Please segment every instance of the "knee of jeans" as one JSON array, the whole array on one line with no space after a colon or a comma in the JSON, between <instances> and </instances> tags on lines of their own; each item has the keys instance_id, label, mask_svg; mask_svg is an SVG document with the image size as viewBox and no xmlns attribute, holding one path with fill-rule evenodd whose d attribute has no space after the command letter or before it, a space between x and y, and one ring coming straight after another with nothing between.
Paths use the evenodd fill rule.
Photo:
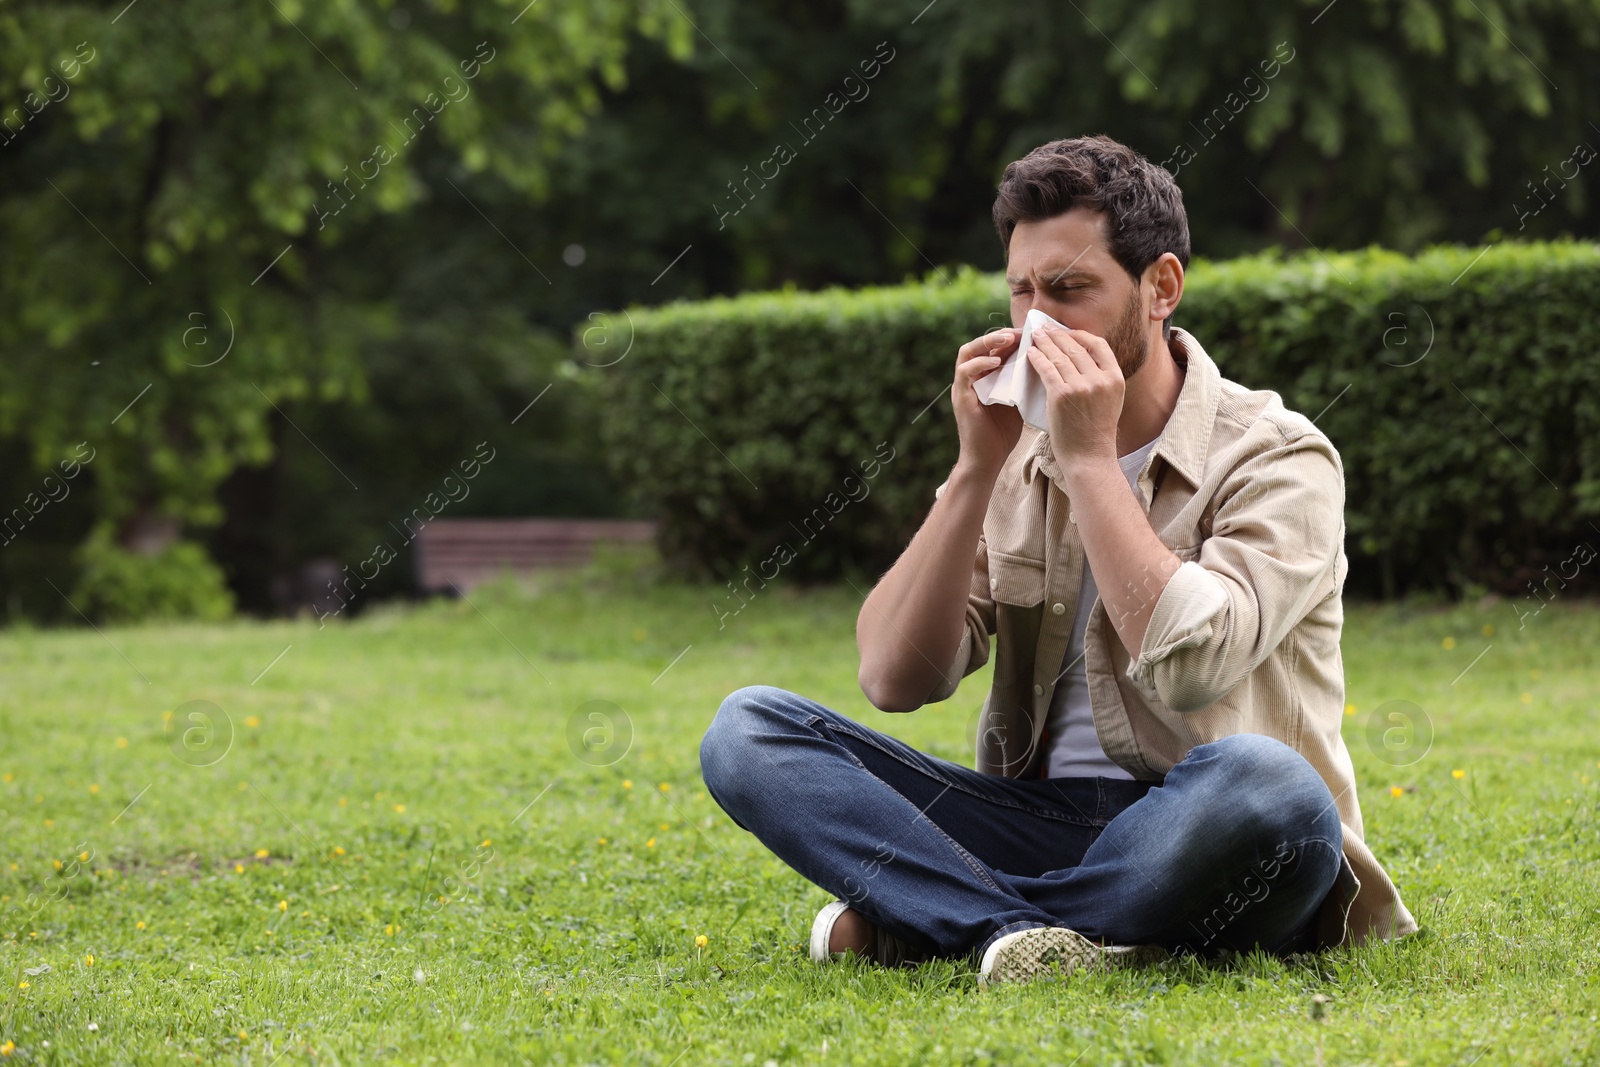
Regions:
<instances>
[{"instance_id":1,"label":"knee of jeans","mask_svg":"<svg viewBox=\"0 0 1600 1067\"><path fill-rule=\"evenodd\" d=\"M777 703L771 698L782 691L771 686L753 685L738 689L724 699L702 739L699 751L702 777L711 791L715 793L719 785L726 789L730 787L732 778L741 767L747 767L763 721L777 712Z\"/></svg>"},{"instance_id":2,"label":"knee of jeans","mask_svg":"<svg viewBox=\"0 0 1600 1067\"><path fill-rule=\"evenodd\" d=\"M1218 782L1236 794L1244 821L1261 837L1287 841L1322 838L1338 848L1343 836L1335 800L1323 779L1305 757L1282 741L1261 735L1241 734L1222 738L1208 746L1219 763Z\"/></svg>"}]
</instances>

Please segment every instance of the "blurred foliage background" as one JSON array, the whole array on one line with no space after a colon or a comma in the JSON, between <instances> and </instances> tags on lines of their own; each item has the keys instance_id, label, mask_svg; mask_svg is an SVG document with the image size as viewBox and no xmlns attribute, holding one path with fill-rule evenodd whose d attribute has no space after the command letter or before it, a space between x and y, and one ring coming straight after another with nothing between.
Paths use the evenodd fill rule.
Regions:
<instances>
[{"instance_id":1,"label":"blurred foliage background","mask_svg":"<svg viewBox=\"0 0 1600 1067\"><path fill-rule=\"evenodd\" d=\"M1003 262L988 212L1003 165L1047 139L1104 131L1178 171L1198 252L1216 259L1266 249L1392 247L1596 234L1590 145L1600 145L1600 3L1580 0L1351 0L1110 3L1033 0L779 3L723 0L229 2L8 0L0 5L0 506L0 598L5 618L76 618L65 594L92 616L275 611L294 601L298 570L311 559L355 560L483 440L500 456L451 515L636 515L646 504L611 481L574 368L611 359L585 325L597 311L766 288L876 285L965 264L992 271ZM393 567L383 578L402 593L410 577ZM69 481L60 464L93 453Z\"/></svg>"}]
</instances>

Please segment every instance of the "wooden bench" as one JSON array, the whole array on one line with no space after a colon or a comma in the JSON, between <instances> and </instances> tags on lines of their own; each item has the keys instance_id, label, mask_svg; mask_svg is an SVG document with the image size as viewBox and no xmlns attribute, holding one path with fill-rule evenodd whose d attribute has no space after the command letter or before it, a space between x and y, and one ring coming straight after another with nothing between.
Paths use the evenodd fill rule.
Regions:
<instances>
[{"instance_id":1,"label":"wooden bench","mask_svg":"<svg viewBox=\"0 0 1600 1067\"><path fill-rule=\"evenodd\" d=\"M507 571L521 576L554 568L577 566L590 561L596 543L639 544L653 540L656 523L645 521L525 518L521 519L436 519L421 528L415 542L418 587L427 592L452 591L452 585L464 592Z\"/></svg>"}]
</instances>

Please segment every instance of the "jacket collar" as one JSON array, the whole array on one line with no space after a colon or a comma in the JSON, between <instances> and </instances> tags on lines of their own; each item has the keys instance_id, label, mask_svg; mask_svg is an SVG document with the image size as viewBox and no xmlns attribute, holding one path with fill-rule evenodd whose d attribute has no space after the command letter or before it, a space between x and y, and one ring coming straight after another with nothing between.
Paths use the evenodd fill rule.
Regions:
<instances>
[{"instance_id":1,"label":"jacket collar","mask_svg":"<svg viewBox=\"0 0 1600 1067\"><path fill-rule=\"evenodd\" d=\"M1200 484L1221 398L1222 382L1220 371L1193 335L1175 325L1171 331L1172 348L1181 365L1186 361L1187 371L1177 402L1152 451L1152 459L1160 457L1196 488ZM1024 484L1031 484L1035 471L1041 471L1061 488L1063 480L1051 451L1048 433L1035 429L1036 436L1023 463L1021 474Z\"/></svg>"}]
</instances>

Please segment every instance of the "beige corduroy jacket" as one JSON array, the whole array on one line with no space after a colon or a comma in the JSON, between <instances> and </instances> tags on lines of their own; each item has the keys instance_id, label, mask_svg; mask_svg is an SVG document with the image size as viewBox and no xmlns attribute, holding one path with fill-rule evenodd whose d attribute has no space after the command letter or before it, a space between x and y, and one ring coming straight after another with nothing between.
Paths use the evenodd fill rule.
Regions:
<instances>
[{"instance_id":1,"label":"beige corduroy jacket","mask_svg":"<svg viewBox=\"0 0 1600 1067\"><path fill-rule=\"evenodd\" d=\"M1352 761L1341 735L1345 697L1340 641L1345 572L1342 464L1328 437L1269 390L1250 390L1225 379L1193 336L1175 326L1171 350L1187 371L1175 409L1138 477L1136 491L1159 538L1182 562L1160 593L1137 657L1125 651L1098 597L1092 605L1085 639L1085 667L1098 737L1107 756L1139 780L1158 780L1194 746L1242 732L1279 738L1305 756L1326 782L1340 812L1344 837L1342 874L1317 919L1321 946L1410 934L1418 928L1393 883L1365 844ZM1046 759L1040 740L1073 626L1085 552L1045 432L1027 427L996 482L978 545L962 641L931 702L951 697L961 679L989 661L991 635L998 637L995 668L977 732L977 769L1010 777L1036 777Z\"/></svg>"}]
</instances>

